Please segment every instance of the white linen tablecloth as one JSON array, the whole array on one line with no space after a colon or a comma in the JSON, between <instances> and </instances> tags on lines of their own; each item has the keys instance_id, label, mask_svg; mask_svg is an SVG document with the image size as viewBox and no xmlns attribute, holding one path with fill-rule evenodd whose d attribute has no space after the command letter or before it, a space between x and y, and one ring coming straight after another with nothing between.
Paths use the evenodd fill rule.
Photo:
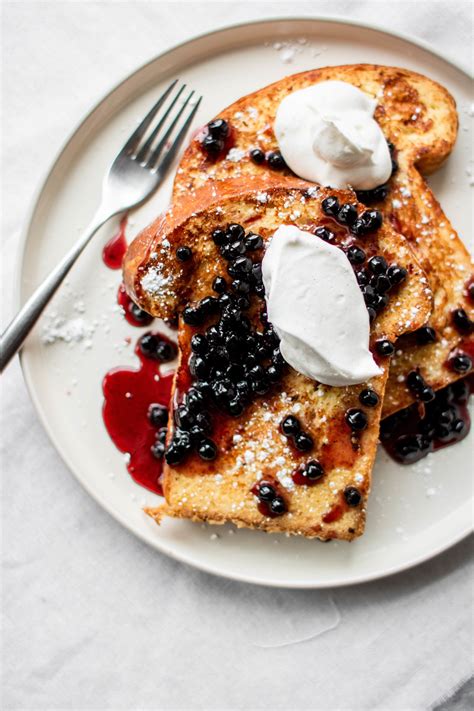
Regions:
<instances>
[{"instance_id":1,"label":"white linen tablecloth","mask_svg":"<svg viewBox=\"0 0 474 711\"><path fill-rule=\"evenodd\" d=\"M395 577L365 585L331 591L283 591L249 586L215 578L177 563L145 546L99 508L70 474L39 425L16 361L2 378L3 632L3 709L129 710L134 709L427 709L451 695L470 675L472 573L470 541L465 541L430 562ZM292 2L38 2L2 2L3 104L2 174L3 178L2 252L3 328L12 314L13 268L24 209L64 138L91 104L131 70L171 45L215 27L264 17L294 15L333 15L375 22L428 41L446 56L467 63L472 32L471 2L376 2L372 1Z\"/></svg>"}]
</instances>

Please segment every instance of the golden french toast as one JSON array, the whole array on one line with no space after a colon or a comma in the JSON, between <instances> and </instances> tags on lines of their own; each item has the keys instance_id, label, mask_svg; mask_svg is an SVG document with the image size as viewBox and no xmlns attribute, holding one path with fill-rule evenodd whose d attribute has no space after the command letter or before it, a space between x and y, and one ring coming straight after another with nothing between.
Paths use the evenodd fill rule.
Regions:
<instances>
[{"instance_id":1,"label":"golden french toast","mask_svg":"<svg viewBox=\"0 0 474 711\"><path fill-rule=\"evenodd\" d=\"M324 539L351 539L363 533L381 412L393 340L419 327L427 321L433 301L423 273L408 244L379 213L359 205L353 192L319 188L293 177L273 176L263 187L259 176L222 182L217 192L213 183L178 196L169 211L144 230L130 246L123 265L126 290L140 307L155 316L178 324L180 360L175 376L163 482L166 505L147 512L158 521L166 515L220 524L229 521L237 525ZM356 272L364 262L377 282L380 265L389 284L380 295L362 279L360 286L372 319L370 346L383 373L359 385L333 387L316 382L286 365L280 353L278 336L267 319L260 264L270 238L281 224L295 225L318 239L330 240L346 253ZM358 231L334 219L334 201L356 212Z\"/></svg>"},{"instance_id":2,"label":"golden french toast","mask_svg":"<svg viewBox=\"0 0 474 711\"><path fill-rule=\"evenodd\" d=\"M219 191L219 181L252 175L263 183L276 175L291 175L280 154L273 127L277 109L283 99L293 92L327 80L338 80L350 83L377 100L375 117L392 149L394 171L388 183L372 190L358 192L360 202L380 209L393 226L407 238L427 275L434 298L433 312L419 333L400 340L392 360L383 409L383 417L411 404L419 394L407 386L407 376L418 368L423 379L436 390L465 375L471 369L474 352L472 329L474 286L472 263L466 248L456 233L422 176L436 170L450 153L456 138L458 123L455 102L446 89L422 75L405 69L372 65L349 65L320 68L287 77L239 100L219 113L219 119L225 122L227 135L219 137L218 126L209 131L209 124L194 138L183 157L176 175L173 198L175 203L201 186L213 183Z\"/></svg>"}]
</instances>

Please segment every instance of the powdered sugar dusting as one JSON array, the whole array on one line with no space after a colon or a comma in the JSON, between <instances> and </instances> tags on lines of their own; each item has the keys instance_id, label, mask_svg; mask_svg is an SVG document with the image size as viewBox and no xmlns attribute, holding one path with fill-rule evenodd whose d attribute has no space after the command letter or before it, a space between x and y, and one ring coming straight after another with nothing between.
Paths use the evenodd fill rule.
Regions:
<instances>
[{"instance_id":1,"label":"powdered sugar dusting","mask_svg":"<svg viewBox=\"0 0 474 711\"><path fill-rule=\"evenodd\" d=\"M226 156L226 159L234 163L239 162L243 159L246 154L244 150L235 147L230 149Z\"/></svg>"},{"instance_id":2,"label":"powdered sugar dusting","mask_svg":"<svg viewBox=\"0 0 474 711\"><path fill-rule=\"evenodd\" d=\"M170 276L166 277L162 274L162 267L159 265L154 267L150 267L145 275L141 278L141 286L145 292L154 296L158 295L163 292L172 280Z\"/></svg>"},{"instance_id":3,"label":"powdered sugar dusting","mask_svg":"<svg viewBox=\"0 0 474 711\"><path fill-rule=\"evenodd\" d=\"M55 311L51 314L48 314L42 328L41 337L41 342L48 345L60 341L67 343L74 343L83 342L84 348L90 348L92 345L92 339L95 329L95 324L88 322L84 317L79 316L68 319L63 315L58 315Z\"/></svg>"}]
</instances>

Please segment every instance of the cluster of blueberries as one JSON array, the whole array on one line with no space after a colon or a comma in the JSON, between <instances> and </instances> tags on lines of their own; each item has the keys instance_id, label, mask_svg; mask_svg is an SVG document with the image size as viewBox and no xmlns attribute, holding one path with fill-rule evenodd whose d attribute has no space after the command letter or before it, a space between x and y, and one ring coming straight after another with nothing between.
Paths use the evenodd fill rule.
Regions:
<instances>
[{"instance_id":1,"label":"cluster of blueberries","mask_svg":"<svg viewBox=\"0 0 474 711\"><path fill-rule=\"evenodd\" d=\"M208 123L204 134L200 140L201 147L209 159L215 160L222 156L231 136L231 131L228 122L223 119L219 118ZM288 167L280 151L270 151L266 153L259 148L254 148L249 151L249 158L257 165L264 165L273 170L280 171Z\"/></svg>"},{"instance_id":2,"label":"cluster of blueberries","mask_svg":"<svg viewBox=\"0 0 474 711\"><path fill-rule=\"evenodd\" d=\"M302 430L299 420L293 415L287 415L282 421L280 425L282 433L290 439L296 448L300 451L306 452L311 450L313 448L314 444L313 438L307 433Z\"/></svg>"},{"instance_id":3,"label":"cluster of blueberries","mask_svg":"<svg viewBox=\"0 0 474 711\"><path fill-rule=\"evenodd\" d=\"M250 158L255 164L260 165L264 164L271 169L279 171L288 168L288 167L280 151L270 151L266 153L259 148L250 149L249 156Z\"/></svg>"},{"instance_id":4,"label":"cluster of blueberries","mask_svg":"<svg viewBox=\"0 0 474 711\"><path fill-rule=\"evenodd\" d=\"M223 152L230 133L230 129L228 123L222 119L217 119L207 123L206 131L201 140L201 144L202 148L211 159L215 159L220 156Z\"/></svg>"},{"instance_id":5,"label":"cluster of blueberries","mask_svg":"<svg viewBox=\"0 0 474 711\"><path fill-rule=\"evenodd\" d=\"M367 268L361 266L367 261L367 254L360 246L353 245L347 249L347 256L352 265L356 268L356 276L366 303L371 321L388 304L389 298L388 293L392 288L401 284L407 278L407 272L405 268L395 264L388 265L384 257L377 255L370 258L367 263ZM377 210L365 210L359 217L356 205L349 203L340 204L336 196L331 196L322 201L322 208L324 213L349 229L352 234L357 237L362 237L379 229L383 222L382 214ZM315 234L323 239L330 241L335 235L327 228L321 227L316 229Z\"/></svg>"},{"instance_id":6,"label":"cluster of blueberries","mask_svg":"<svg viewBox=\"0 0 474 711\"><path fill-rule=\"evenodd\" d=\"M387 306L389 299L389 291L404 282L407 276L407 272L405 268L395 264L388 265L384 257L376 255L370 258L367 264L367 268L363 267L356 272L356 276L366 303L371 321L374 319L377 313ZM351 246L348 251L348 255L349 261L354 264L363 264L362 257L365 256L364 251L360 248L356 246Z\"/></svg>"},{"instance_id":7,"label":"cluster of blueberries","mask_svg":"<svg viewBox=\"0 0 474 711\"><path fill-rule=\"evenodd\" d=\"M252 489L264 510L265 515L272 517L280 516L287 512L287 505L283 496L277 492L277 487L273 482L262 480ZM343 492L344 499L348 506L355 507L359 505L362 499L360 491L355 486L347 486ZM304 467L306 474L306 479L309 479L309 473L313 474L314 483L323 476L322 466L316 461L307 463ZM303 471L303 467L296 471ZM305 485L311 482L304 481Z\"/></svg>"},{"instance_id":8,"label":"cluster of blueberries","mask_svg":"<svg viewBox=\"0 0 474 711\"><path fill-rule=\"evenodd\" d=\"M157 428L156 440L151 449L153 456L158 459L162 459L164 455L166 446L167 424L168 424L169 412L167 408L159 404L150 404L148 415L149 420L154 427Z\"/></svg>"},{"instance_id":9,"label":"cluster of blueberries","mask_svg":"<svg viewBox=\"0 0 474 711\"><path fill-rule=\"evenodd\" d=\"M141 326L146 326L152 323L153 317L137 305L131 300L130 300L127 306L127 308L133 319Z\"/></svg>"},{"instance_id":10,"label":"cluster of blueberries","mask_svg":"<svg viewBox=\"0 0 474 711\"><path fill-rule=\"evenodd\" d=\"M265 481L260 481L255 488L254 491L259 501L265 508L265 514L271 517L280 516L287 512L287 505L284 497L277 493L276 487L273 483Z\"/></svg>"},{"instance_id":11,"label":"cluster of blueberries","mask_svg":"<svg viewBox=\"0 0 474 711\"><path fill-rule=\"evenodd\" d=\"M175 359L177 355L177 346L173 342L152 333L146 333L139 339L139 347L141 352L145 357L162 363L169 362Z\"/></svg>"},{"instance_id":12,"label":"cluster of blueberries","mask_svg":"<svg viewBox=\"0 0 474 711\"><path fill-rule=\"evenodd\" d=\"M420 459L433 450L435 445L448 444L463 439L469 430L468 425L462 416L461 408L466 405L470 392L469 386L466 380L459 380L449 386L434 393L432 398L425 404L424 416L420 417L417 403L384 419L381 424L380 437L389 450L397 460L403 463L411 463Z\"/></svg>"},{"instance_id":13,"label":"cluster of blueberries","mask_svg":"<svg viewBox=\"0 0 474 711\"><path fill-rule=\"evenodd\" d=\"M413 370L406 376L406 382L407 386L417 399L426 404L434 400L435 398L435 392L426 382L421 374L418 370Z\"/></svg>"},{"instance_id":14,"label":"cluster of blueberries","mask_svg":"<svg viewBox=\"0 0 474 711\"><path fill-rule=\"evenodd\" d=\"M173 342L158 335L151 333L146 333L139 339L139 348L141 352L146 358L157 361L161 363L169 362L175 359L177 355L177 347ZM168 421L169 417L169 412L166 406L156 403L152 403L149 408L148 413L148 418L150 422L157 430L155 443L151 446L151 452L157 459L161 459L164 455Z\"/></svg>"},{"instance_id":15,"label":"cluster of blueberries","mask_svg":"<svg viewBox=\"0 0 474 711\"><path fill-rule=\"evenodd\" d=\"M184 322L195 327L203 326L211 316L216 319L203 333L194 333L190 341L191 351L189 367L195 382L176 409L176 428L173 439L165 455L168 464L176 464L182 461L194 448L202 459L211 460L217 455L217 446L208 436L212 430L211 409L232 416L239 416L255 396L267 393L274 382L279 381L284 371L285 363L279 348L279 338L268 321L264 309L261 314L262 332L253 327L246 313L249 308L252 294L263 300L264 293L259 252L263 246L263 240L258 234L245 232L241 225L234 223L224 229L215 229L211 237L227 263L228 278L220 275L213 280L213 289L216 295L203 298L197 305L185 307L182 315Z\"/></svg>"},{"instance_id":16,"label":"cluster of blueberries","mask_svg":"<svg viewBox=\"0 0 474 711\"><path fill-rule=\"evenodd\" d=\"M361 432L367 428L368 424L368 418L366 413L362 410L358 408L350 408L345 413L345 421L354 434L358 432ZM365 388L359 394L359 402L366 407L372 408L377 406L380 399L377 393L373 389Z\"/></svg>"},{"instance_id":17,"label":"cluster of blueberries","mask_svg":"<svg viewBox=\"0 0 474 711\"><path fill-rule=\"evenodd\" d=\"M359 216L356 204L348 203L340 204L339 199L335 196L329 196L322 201L321 206L324 213L349 229L352 234L357 237L362 237L376 231L382 226L383 220L382 214L379 210L373 209L365 210Z\"/></svg>"}]
</instances>

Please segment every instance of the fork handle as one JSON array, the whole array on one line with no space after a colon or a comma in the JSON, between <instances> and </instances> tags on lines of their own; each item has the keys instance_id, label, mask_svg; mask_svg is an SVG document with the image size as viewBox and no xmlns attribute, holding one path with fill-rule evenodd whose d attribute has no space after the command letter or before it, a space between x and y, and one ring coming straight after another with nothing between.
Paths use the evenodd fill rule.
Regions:
<instances>
[{"instance_id":1,"label":"fork handle","mask_svg":"<svg viewBox=\"0 0 474 711\"><path fill-rule=\"evenodd\" d=\"M2 336L0 348L0 373L6 367L11 359L21 347L46 306L66 276L77 259L91 239L101 226L116 213L104 212L100 207L92 220L73 246L30 297L9 325Z\"/></svg>"}]
</instances>

